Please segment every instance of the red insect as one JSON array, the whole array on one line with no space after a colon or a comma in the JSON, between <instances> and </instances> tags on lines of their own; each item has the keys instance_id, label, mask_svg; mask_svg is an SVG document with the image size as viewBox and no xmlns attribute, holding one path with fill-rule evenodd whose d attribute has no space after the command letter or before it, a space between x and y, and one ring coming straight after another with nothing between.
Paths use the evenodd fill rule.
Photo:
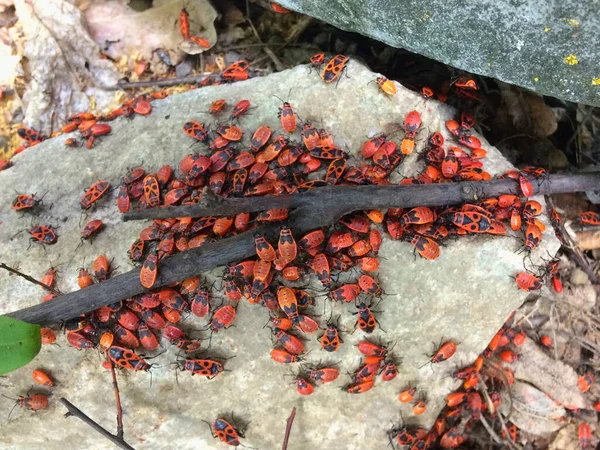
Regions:
<instances>
[{"instance_id":1,"label":"red insect","mask_svg":"<svg viewBox=\"0 0 600 450\"><path fill-rule=\"evenodd\" d=\"M301 340L294 336L281 330L275 332L275 338L279 340L279 341L286 351L294 355L300 354L304 352L304 345Z\"/></svg>"},{"instance_id":2,"label":"red insect","mask_svg":"<svg viewBox=\"0 0 600 450\"><path fill-rule=\"evenodd\" d=\"M50 245L56 242L58 237L55 232L52 226L37 225L26 231L31 235L30 241L36 241L40 243Z\"/></svg>"},{"instance_id":3,"label":"red insect","mask_svg":"<svg viewBox=\"0 0 600 450\"><path fill-rule=\"evenodd\" d=\"M353 394L358 394L366 392L374 387L375 381L374 379L369 379L362 382L349 385L343 388L346 392Z\"/></svg>"},{"instance_id":4,"label":"red insect","mask_svg":"<svg viewBox=\"0 0 600 450\"><path fill-rule=\"evenodd\" d=\"M525 242L523 250L529 253L536 248L539 243L542 239L542 232L536 224L532 221L528 223L527 228L525 232Z\"/></svg>"},{"instance_id":5,"label":"red insect","mask_svg":"<svg viewBox=\"0 0 600 450\"><path fill-rule=\"evenodd\" d=\"M225 124L227 125L222 125L217 128L216 132L226 139L230 141L238 141L242 139L243 131L239 127L229 124Z\"/></svg>"},{"instance_id":6,"label":"red insect","mask_svg":"<svg viewBox=\"0 0 600 450\"><path fill-rule=\"evenodd\" d=\"M577 383L579 388L581 392L585 393L585 392L589 391L595 380L594 376L592 372L587 372L580 376Z\"/></svg>"},{"instance_id":7,"label":"red insect","mask_svg":"<svg viewBox=\"0 0 600 450\"><path fill-rule=\"evenodd\" d=\"M334 368L321 368L323 369L311 370L307 371L307 377L316 382L321 382L324 384L335 381L339 375L339 371Z\"/></svg>"},{"instance_id":8,"label":"red insect","mask_svg":"<svg viewBox=\"0 0 600 450\"><path fill-rule=\"evenodd\" d=\"M322 336L318 339L321 343L321 348L328 352L335 352L339 349L340 345L343 341L339 335L339 331L337 326L331 321L327 323L327 327L325 331Z\"/></svg>"},{"instance_id":9,"label":"red insect","mask_svg":"<svg viewBox=\"0 0 600 450\"><path fill-rule=\"evenodd\" d=\"M189 372L193 375L198 375L205 376L209 379L212 379L224 371L223 365L216 361L209 359L187 359L184 361L180 362L180 369L185 370Z\"/></svg>"},{"instance_id":10,"label":"red insect","mask_svg":"<svg viewBox=\"0 0 600 450\"><path fill-rule=\"evenodd\" d=\"M310 58L310 62L312 66L316 68L321 66L324 62L325 58L325 54L323 53L317 53Z\"/></svg>"},{"instance_id":11,"label":"red insect","mask_svg":"<svg viewBox=\"0 0 600 450\"><path fill-rule=\"evenodd\" d=\"M289 288L290 287L280 286L277 292L277 297L279 306L288 317L290 319L296 319L298 316L298 308L297 299L293 289Z\"/></svg>"},{"instance_id":12,"label":"red insect","mask_svg":"<svg viewBox=\"0 0 600 450\"><path fill-rule=\"evenodd\" d=\"M576 219L577 221L580 225L600 225L600 214L595 212L590 211L586 211L578 215Z\"/></svg>"},{"instance_id":13,"label":"red insect","mask_svg":"<svg viewBox=\"0 0 600 450\"><path fill-rule=\"evenodd\" d=\"M430 362L433 364L440 363L447 360L455 354L457 347L455 343L451 341L447 341L440 346L434 353L429 361L420 367L422 367Z\"/></svg>"},{"instance_id":14,"label":"red insect","mask_svg":"<svg viewBox=\"0 0 600 450\"><path fill-rule=\"evenodd\" d=\"M304 396L311 395L314 391L314 387L304 378L300 376L296 378L296 389L299 394Z\"/></svg>"},{"instance_id":15,"label":"red insect","mask_svg":"<svg viewBox=\"0 0 600 450\"><path fill-rule=\"evenodd\" d=\"M95 219L87 223L82 231L81 236L82 236L82 240L86 240L89 239L99 232L103 226L103 222L99 219Z\"/></svg>"},{"instance_id":16,"label":"red insect","mask_svg":"<svg viewBox=\"0 0 600 450\"><path fill-rule=\"evenodd\" d=\"M310 266L317 276L319 280L324 286L329 287L331 283L329 262L326 255L322 253L317 253L314 258Z\"/></svg>"},{"instance_id":17,"label":"red insect","mask_svg":"<svg viewBox=\"0 0 600 450\"><path fill-rule=\"evenodd\" d=\"M348 57L341 55L336 55L330 60L322 72L321 75L322 80L326 83L331 83L337 80L339 83L339 78L341 74L344 70L348 61Z\"/></svg>"},{"instance_id":18,"label":"red insect","mask_svg":"<svg viewBox=\"0 0 600 450\"><path fill-rule=\"evenodd\" d=\"M592 437L590 425L586 423L581 423L578 428L578 437L580 445L580 446L583 450L591 445L591 437Z\"/></svg>"},{"instance_id":19,"label":"red insect","mask_svg":"<svg viewBox=\"0 0 600 450\"><path fill-rule=\"evenodd\" d=\"M106 193L110 185L107 181L98 181L91 186L85 193L80 202L81 208L83 209L87 209L89 208Z\"/></svg>"},{"instance_id":20,"label":"red insect","mask_svg":"<svg viewBox=\"0 0 600 450\"><path fill-rule=\"evenodd\" d=\"M251 139L251 143L250 147L253 152L257 152L266 144L270 137L272 132L268 126L261 126L256 130Z\"/></svg>"},{"instance_id":21,"label":"red insect","mask_svg":"<svg viewBox=\"0 0 600 450\"><path fill-rule=\"evenodd\" d=\"M94 260L93 267L94 275L97 281L105 281L109 277L110 273L110 264L108 260L105 255L100 255Z\"/></svg>"},{"instance_id":22,"label":"red insect","mask_svg":"<svg viewBox=\"0 0 600 450\"><path fill-rule=\"evenodd\" d=\"M214 312L209 326L212 332L217 332L222 329L226 329L231 326L236 316L236 311L234 307L230 305L224 305L219 308Z\"/></svg>"},{"instance_id":23,"label":"red insect","mask_svg":"<svg viewBox=\"0 0 600 450\"><path fill-rule=\"evenodd\" d=\"M533 194L533 188L530 182L525 175L521 174L519 174L518 179L522 195L528 198L532 196Z\"/></svg>"},{"instance_id":24,"label":"red insect","mask_svg":"<svg viewBox=\"0 0 600 450\"><path fill-rule=\"evenodd\" d=\"M54 343L56 339L56 336L54 332L49 328L41 328L40 333L41 331L41 341L43 345L49 345Z\"/></svg>"},{"instance_id":25,"label":"red insect","mask_svg":"<svg viewBox=\"0 0 600 450\"><path fill-rule=\"evenodd\" d=\"M241 445L240 441L240 437L244 437L243 434L238 431L227 421L223 418L217 418L211 426L211 431L212 435L228 445L233 446L237 446Z\"/></svg>"},{"instance_id":26,"label":"red insect","mask_svg":"<svg viewBox=\"0 0 600 450\"><path fill-rule=\"evenodd\" d=\"M238 118L238 117L247 112L250 107L250 101L248 100L240 100L233 108L232 113L230 119Z\"/></svg>"},{"instance_id":27,"label":"red insect","mask_svg":"<svg viewBox=\"0 0 600 450\"><path fill-rule=\"evenodd\" d=\"M403 214L399 222L403 225L414 224L412 225L421 224L425 224L433 222L436 218L433 211L429 208L425 207L416 207Z\"/></svg>"},{"instance_id":28,"label":"red insect","mask_svg":"<svg viewBox=\"0 0 600 450\"><path fill-rule=\"evenodd\" d=\"M271 244L266 240L264 236L258 234L255 238L255 242L256 252L260 259L267 262L273 262L277 257L275 250Z\"/></svg>"},{"instance_id":29,"label":"red insect","mask_svg":"<svg viewBox=\"0 0 600 450\"><path fill-rule=\"evenodd\" d=\"M205 128L204 124L198 122L193 120L190 120L183 125L183 129L186 134L195 139L204 143L208 141L209 137L208 132Z\"/></svg>"},{"instance_id":30,"label":"red insect","mask_svg":"<svg viewBox=\"0 0 600 450\"><path fill-rule=\"evenodd\" d=\"M38 205L42 203L42 199L36 199L35 195L18 194L16 198L13 201L11 206L13 210L22 211L31 209Z\"/></svg>"},{"instance_id":31,"label":"red insect","mask_svg":"<svg viewBox=\"0 0 600 450\"><path fill-rule=\"evenodd\" d=\"M358 342L358 350L364 355L368 357L377 357L381 359L385 357L387 353L387 349L385 347L378 345L366 340Z\"/></svg>"},{"instance_id":32,"label":"red insect","mask_svg":"<svg viewBox=\"0 0 600 450\"><path fill-rule=\"evenodd\" d=\"M329 296L330 294L331 299L335 301L350 302L354 301L358 297L361 292L361 287L357 284L346 284L334 290L330 291Z\"/></svg>"},{"instance_id":33,"label":"red insect","mask_svg":"<svg viewBox=\"0 0 600 450\"><path fill-rule=\"evenodd\" d=\"M185 40L189 39L190 35L189 34L189 15L186 10L185 8L181 10L179 17L179 30L182 37Z\"/></svg>"},{"instance_id":34,"label":"red insect","mask_svg":"<svg viewBox=\"0 0 600 450\"><path fill-rule=\"evenodd\" d=\"M386 137L383 135L377 135L370 139L362 145L361 152L362 155L365 159L372 158L379 149L383 146L386 141Z\"/></svg>"},{"instance_id":35,"label":"red insect","mask_svg":"<svg viewBox=\"0 0 600 450\"><path fill-rule=\"evenodd\" d=\"M37 369L32 372L32 377L35 382L41 385L52 387L54 384L53 380L43 371L39 369Z\"/></svg>"},{"instance_id":36,"label":"red insect","mask_svg":"<svg viewBox=\"0 0 600 450\"><path fill-rule=\"evenodd\" d=\"M138 334L141 345L146 349L150 351L156 350L159 346L158 340L155 334L150 329L145 322L140 322L138 329Z\"/></svg>"},{"instance_id":37,"label":"red insect","mask_svg":"<svg viewBox=\"0 0 600 450\"><path fill-rule=\"evenodd\" d=\"M273 349L271 352L271 358L275 361L284 364L294 363L299 360L297 355L289 353L288 351L281 349Z\"/></svg>"},{"instance_id":38,"label":"red insect","mask_svg":"<svg viewBox=\"0 0 600 450\"><path fill-rule=\"evenodd\" d=\"M9 414L9 418L14 409L17 405L28 410L35 411L47 408L48 404L48 396L41 394L35 394L37 395L20 396L13 408Z\"/></svg>"},{"instance_id":39,"label":"red insect","mask_svg":"<svg viewBox=\"0 0 600 450\"><path fill-rule=\"evenodd\" d=\"M226 100L219 99L214 101L211 105L209 112L214 115L218 115L222 110L226 104Z\"/></svg>"},{"instance_id":40,"label":"red insect","mask_svg":"<svg viewBox=\"0 0 600 450\"><path fill-rule=\"evenodd\" d=\"M373 313L369 307L364 303L361 302L358 306L357 318L357 324L360 329L364 332L368 334L372 333L376 329L377 322Z\"/></svg>"},{"instance_id":41,"label":"red insect","mask_svg":"<svg viewBox=\"0 0 600 450\"><path fill-rule=\"evenodd\" d=\"M308 151L312 151L320 146L320 137L318 131L312 126L310 122L307 121L303 126L302 137L304 145Z\"/></svg>"},{"instance_id":42,"label":"red insect","mask_svg":"<svg viewBox=\"0 0 600 450\"><path fill-rule=\"evenodd\" d=\"M289 133L293 133L296 129L297 125L297 116L292 107L290 103L284 102L282 106L279 110L278 116L280 119L281 125L283 130Z\"/></svg>"},{"instance_id":43,"label":"red insect","mask_svg":"<svg viewBox=\"0 0 600 450\"><path fill-rule=\"evenodd\" d=\"M140 370L149 371L152 365L147 363L146 361L130 349L117 346L111 346L108 351L108 355L111 361L118 366L129 370L140 371Z\"/></svg>"},{"instance_id":44,"label":"red insect","mask_svg":"<svg viewBox=\"0 0 600 450\"><path fill-rule=\"evenodd\" d=\"M210 41L204 38L197 36L191 36L190 35L189 40L195 44L205 49L206 49L210 48L212 44L211 45Z\"/></svg>"},{"instance_id":45,"label":"red insect","mask_svg":"<svg viewBox=\"0 0 600 450\"><path fill-rule=\"evenodd\" d=\"M414 235L412 239L411 238L411 243L422 257L429 260L434 260L438 258L440 251L439 244L431 238L418 235Z\"/></svg>"},{"instance_id":46,"label":"red insect","mask_svg":"<svg viewBox=\"0 0 600 450\"><path fill-rule=\"evenodd\" d=\"M378 282L372 277L368 275L363 275L359 278L358 283L362 291L363 291L374 296L379 296L382 294L382 290Z\"/></svg>"},{"instance_id":47,"label":"red insect","mask_svg":"<svg viewBox=\"0 0 600 450\"><path fill-rule=\"evenodd\" d=\"M249 78L248 68L249 70L249 63L245 60L241 60L236 62L235 62L229 66L222 72L221 76L224 80L229 81L241 81Z\"/></svg>"},{"instance_id":48,"label":"red insect","mask_svg":"<svg viewBox=\"0 0 600 450\"><path fill-rule=\"evenodd\" d=\"M397 364L393 361L389 360L384 362L384 365L382 369L382 381L390 381L396 378L398 374Z\"/></svg>"},{"instance_id":49,"label":"red insect","mask_svg":"<svg viewBox=\"0 0 600 450\"><path fill-rule=\"evenodd\" d=\"M158 272L158 254L156 250L152 250L147 256L143 263L140 273L140 282L142 286L148 289L152 288L155 284Z\"/></svg>"}]
</instances>

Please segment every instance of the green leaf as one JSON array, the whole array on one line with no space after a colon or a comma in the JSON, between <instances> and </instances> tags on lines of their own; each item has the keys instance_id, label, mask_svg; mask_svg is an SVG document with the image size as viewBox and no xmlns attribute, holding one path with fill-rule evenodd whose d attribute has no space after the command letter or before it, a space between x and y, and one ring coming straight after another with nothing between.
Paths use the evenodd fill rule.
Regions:
<instances>
[{"instance_id":1,"label":"green leaf","mask_svg":"<svg viewBox=\"0 0 600 450\"><path fill-rule=\"evenodd\" d=\"M19 321L10 317L0 316L0 375L7 373L25 365L35 357L41 348L41 337L40 326Z\"/></svg>"}]
</instances>

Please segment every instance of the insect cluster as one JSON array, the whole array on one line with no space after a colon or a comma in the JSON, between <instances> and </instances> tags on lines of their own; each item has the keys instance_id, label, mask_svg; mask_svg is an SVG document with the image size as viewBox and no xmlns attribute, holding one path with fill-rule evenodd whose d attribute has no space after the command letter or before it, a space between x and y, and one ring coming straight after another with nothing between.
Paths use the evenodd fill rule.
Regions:
<instances>
[{"instance_id":1,"label":"insect cluster","mask_svg":"<svg viewBox=\"0 0 600 450\"><path fill-rule=\"evenodd\" d=\"M547 175L541 168L527 168L502 175L517 180L522 195L506 195L448 208L417 207L408 209L368 210L345 215L332 229L318 229L298 235L283 222L289 217L287 208L221 217L184 217L152 220L127 251L132 262L141 265L140 282L148 291L66 322L68 344L80 350L99 348L115 366L134 371L150 371L153 365L136 350L157 351L161 335L188 358L175 362L180 370L211 379L225 372L225 358L200 354L202 339L178 325L189 314L209 320L204 331L214 334L228 329L235 321L241 299L265 309L275 344L269 352L273 361L282 364L300 363L295 382L298 395L312 395L316 387L336 381L340 374L331 364L320 365L306 362L304 338L317 333L322 352L335 353L343 343L343 333L332 316L323 324L314 313L315 297L323 297L331 303L346 304L356 318L356 329L369 336L378 328L374 302L385 294L376 274L379 265L378 254L385 237L410 243L422 258L433 261L440 256L440 244L457 237L475 234L508 235L511 231L525 233L523 251L528 254L538 246L545 226L536 217L543 213L541 203L528 198L534 193L530 178L544 183ZM327 130L315 128L309 121L302 122L288 101L279 108L280 132L264 124L251 131L240 125L252 105L246 99L233 104L227 120L220 120L230 105L220 98L206 108L215 119L214 126L192 119L181 125L184 133L203 150L184 157L175 169L168 164L149 174L142 166L131 169L122 179L116 201L118 211L200 203L205 188L216 196L237 197L291 194L334 185L392 184L388 178L414 149L423 130L421 114L413 109L403 119L404 134L398 145L389 135L380 134L367 139L361 149L362 162L349 157ZM468 430L485 410L493 417L501 399L497 387L511 371L501 365L518 359L512 350L497 351L522 335L506 326L474 364L451 373L463 383L463 389L448 396L447 406L431 431L403 425L390 434L397 443L419 449L432 448L437 443L444 448L458 447L466 438ZM425 168L418 177L403 179L399 184L423 184L489 180L492 176L482 168L485 151L471 130L477 123L472 115L465 113L445 124L453 139L447 147L440 131L431 132L421 156ZM163 258L247 231L260 224L282 222L278 235L255 235L256 256L227 266L218 289L197 275L167 287L155 287ZM364 360L343 389L352 395L366 392L374 387L378 376L385 383L397 378L399 360L391 353L391 346L364 339L357 346ZM324 83L339 82L349 58L337 54L326 63L324 54L311 58L311 68L321 69L320 76ZM110 261L103 254L93 262L93 278L84 267L79 270L78 283L82 289L111 277ZM517 287L528 290L540 289L543 275L557 280L558 261L550 261L540 277L525 271L516 275ZM241 433L223 417L212 423L211 432L228 445L239 446ZM89 188L80 200L81 209L89 209L111 189L108 181L100 180ZM415 416L425 413L427 402L416 386L408 386L399 393L399 402L412 402ZM242 60L225 69L219 80L214 79L206 85L248 78L248 62ZM449 339L437 346L427 363L438 364L453 358L458 344ZM39 226L29 231L34 239L49 244L57 240L52 228ZM136 106L152 111L146 98L138 97L136 102L123 106L113 118L138 112ZM33 209L41 200L22 194L13 201L14 210ZM85 225L81 239L89 239L102 228L102 221L94 220ZM381 76L376 82L386 95L396 95L396 86ZM480 386L489 386L491 403L481 400ZM54 343L53 330L43 329L44 343ZM598 214L582 216L581 223L598 223ZM44 281L49 286L54 284L54 268ZM77 127L91 118L82 117ZM246 135L249 146L240 144Z\"/></svg>"}]
</instances>

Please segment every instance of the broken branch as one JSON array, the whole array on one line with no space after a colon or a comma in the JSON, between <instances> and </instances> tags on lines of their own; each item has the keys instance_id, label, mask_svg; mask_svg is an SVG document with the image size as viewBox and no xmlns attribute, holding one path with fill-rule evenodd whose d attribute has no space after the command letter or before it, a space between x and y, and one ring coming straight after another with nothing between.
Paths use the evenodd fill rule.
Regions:
<instances>
[{"instance_id":1,"label":"broken branch","mask_svg":"<svg viewBox=\"0 0 600 450\"><path fill-rule=\"evenodd\" d=\"M120 448L127 450L136 450L126 443L123 439L116 436L110 433L96 422L93 420L65 398L61 398L60 400L65 406L69 411L65 414L65 417L73 416L78 418L101 434Z\"/></svg>"},{"instance_id":2,"label":"broken branch","mask_svg":"<svg viewBox=\"0 0 600 450\"><path fill-rule=\"evenodd\" d=\"M503 193L514 192L518 189L514 180L501 180L486 183L458 183L439 185L403 186L362 186L321 188L301 194L285 197L295 199L292 206L298 208L291 212L287 221L264 225L229 238L176 254L161 261L157 280L153 288L157 288L186 279L216 267L255 256L255 233L262 233L268 240L277 238L281 226L289 226L298 236L312 230L330 226L344 215L356 210L377 208L446 205L485 198L482 193L488 196L497 196ZM81 290L66 294L47 302L5 314L18 320L41 325L60 322L147 291L139 281L140 268L128 272ZM600 185L600 173L567 176L561 175L552 176L540 186L534 183L536 192L573 192L587 190ZM212 209L212 214L229 215L248 210L247 206L240 205L238 199L231 199L236 201L236 211L223 207L219 210ZM270 210L282 197L267 197L259 207ZM176 217L196 214L177 209ZM369 195L350 195L354 189L363 193L368 191ZM241 199L256 204L253 199ZM440 197L433 199L432 192ZM340 195L349 201L342 201ZM223 200L224 205L231 200Z\"/></svg>"},{"instance_id":3,"label":"broken branch","mask_svg":"<svg viewBox=\"0 0 600 450\"><path fill-rule=\"evenodd\" d=\"M333 208L350 212L358 210L390 208L407 208L419 206L445 206L459 203L474 202L490 197L496 197L502 194L520 194L517 181L510 179L489 181L418 185L329 186L291 195L223 199L206 190L208 198L199 204L167 207L133 211L123 215L123 221L153 218L200 217L215 215L225 216L238 214L244 212L254 212L277 208L312 208L316 203L326 210ZM551 175L547 180L539 181L531 179L535 195L585 191L600 186L600 172L574 175Z\"/></svg>"}]
</instances>

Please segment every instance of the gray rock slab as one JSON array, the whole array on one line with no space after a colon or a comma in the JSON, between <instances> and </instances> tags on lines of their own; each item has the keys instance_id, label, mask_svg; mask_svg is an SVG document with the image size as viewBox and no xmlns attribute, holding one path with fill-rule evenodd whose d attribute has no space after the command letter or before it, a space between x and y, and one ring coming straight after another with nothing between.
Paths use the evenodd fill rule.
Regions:
<instances>
[{"instance_id":1,"label":"gray rock slab","mask_svg":"<svg viewBox=\"0 0 600 450\"><path fill-rule=\"evenodd\" d=\"M600 12L597 2L589 0L581 2L571 0L558 2L552 0L532 1L489 0L470 2L437 0L427 1L362 0L358 1L332 0L280 0L283 6L330 23L344 30L357 32L395 47L404 48L466 71L494 78L567 100L600 106L600 55L596 44L600 39ZM564 60L573 54L577 62L571 65Z\"/></svg>"},{"instance_id":2,"label":"gray rock slab","mask_svg":"<svg viewBox=\"0 0 600 450\"><path fill-rule=\"evenodd\" d=\"M262 328L267 319L266 309L241 301L234 327L213 336L212 350L225 357L236 356L225 364L229 370L211 381L180 372L177 384L173 365L177 353L164 341L167 352L154 361L161 366L153 369L152 385L150 374L119 373L125 418L125 437L138 449L223 449L223 445L212 438L205 423L232 411L242 422L251 421L244 445L267 450L281 446L287 417L294 405L298 411L288 448L355 449L380 449L387 445L386 432L402 413L405 422L431 427L449 392L457 387L448 374L458 366L472 363L509 315L526 298L509 277L523 268L522 256L515 253L521 244L515 237L473 236L444 244L439 259L433 262L414 257L411 244L384 239L378 274L386 294L377 308L381 329L373 337L395 343L394 354L403 359L398 378L388 383L378 381L372 390L359 396L345 393L339 389L350 381L346 373L357 369L362 359L355 345L364 337L355 327L354 305L325 305L319 301L314 310L324 322L331 312L339 316L344 342L339 352L332 355L321 351L313 335L307 341L310 362L337 363L342 375L334 384L318 387L310 398L297 395L289 368L272 362L269 355L272 343L269 331ZM277 108L290 92L290 101L301 118L321 122L350 153L357 155L366 138L400 122L411 109L420 110L425 128L445 132L444 121L458 114L449 106L424 99L399 85L395 98L386 98L375 84L366 85L378 76L357 63L350 62L347 77L336 86L324 84L305 66L232 85L194 90L155 102L152 115L112 122L113 133L100 139L93 150L65 148L63 136L43 143L17 156L11 169L0 172L0 247L3 261L39 278L51 264L60 269L59 287L64 293L76 289L77 268L104 252L123 273L130 267L125 251L146 223L121 222L115 206L115 190L83 219L101 218L107 228L90 244L77 248L81 226L79 201L84 189L101 178L117 185L127 168L142 164L149 171L168 163L174 166L192 150L209 151L191 143L180 127L189 119L212 121L207 112L212 100L223 98L231 105L244 97L257 107L239 121L249 135L260 123L280 131ZM114 400L109 373L101 368L102 356L96 351L80 352L68 347L63 335L59 333L58 346L45 346L35 361L3 378L3 393L24 395L32 385L30 372L39 366L48 370L57 382L49 409L35 414L17 409L9 419L1 415L0 448L113 448L75 418L64 419L57 399L63 395L111 431L115 426ZM10 210L15 188L18 192L48 192L36 222L60 226L58 243L44 250L35 245L27 252L27 233L11 236L30 225L32 219ZM0 271L0 314L38 303L44 295L38 287ZM412 416L412 405L399 403L397 396L407 386L416 385L429 402L426 414ZM435 344L444 338L459 343L457 354L449 361L434 366L424 365ZM494 175L512 167L479 135L488 153L483 164ZM426 130L417 139L417 149L399 168L405 176L416 174L421 166L418 154L426 145ZM550 226L539 248L531 254L534 263L560 247ZM184 323L185 330L200 329L206 322L190 316ZM0 410L9 411L12 402L0 396ZM209 280L223 273L221 267L207 275ZM547 216L540 218L548 226Z\"/></svg>"}]
</instances>

